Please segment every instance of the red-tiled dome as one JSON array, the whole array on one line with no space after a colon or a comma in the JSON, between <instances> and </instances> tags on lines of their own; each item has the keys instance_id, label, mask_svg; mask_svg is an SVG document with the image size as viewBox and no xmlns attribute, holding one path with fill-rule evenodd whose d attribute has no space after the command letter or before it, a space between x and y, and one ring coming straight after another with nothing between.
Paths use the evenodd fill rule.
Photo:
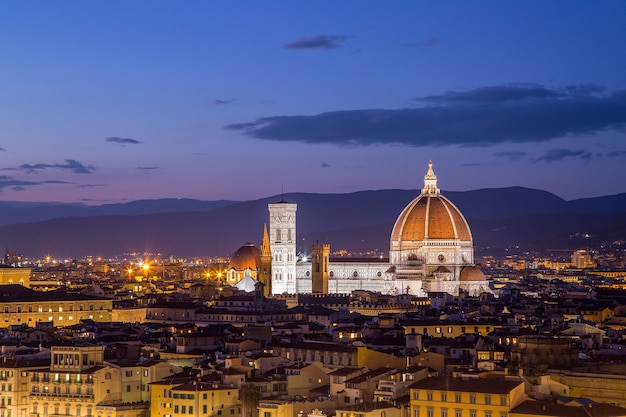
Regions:
<instances>
[{"instance_id":1,"label":"red-tiled dome","mask_svg":"<svg viewBox=\"0 0 626 417\"><path fill-rule=\"evenodd\" d=\"M485 281L486 279L485 275L479 267L473 265L467 266L462 269L460 274L459 281Z\"/></svg>"},{"instance_id":2,"label":"red-tiled dome","mask_svg":"<svg viewBox=\"0 0 626 417\"><path fill-rule=\"evenodd\" d=\"M466 241L471 241L471 234L467 222L460 212L448 199L441 195L434 195L422 194L415 199L402 211L395 224L391 236L391 241L417 241L429 239L456 239Z\"/></svg>"},{"instance_id":3,"label":"red-tiled dome","mask_svg":"<svg viewBox=\"0 0 626 417\"><path fill-rule=\"evenodd\" d=\"M247 268L256 269L258 268L258 262L260 254L260 250L251 243L247 243L239 248L233 255L230 260L229 264L229 268L239 269L242 270Z\"/></svg>"}]
</instances>

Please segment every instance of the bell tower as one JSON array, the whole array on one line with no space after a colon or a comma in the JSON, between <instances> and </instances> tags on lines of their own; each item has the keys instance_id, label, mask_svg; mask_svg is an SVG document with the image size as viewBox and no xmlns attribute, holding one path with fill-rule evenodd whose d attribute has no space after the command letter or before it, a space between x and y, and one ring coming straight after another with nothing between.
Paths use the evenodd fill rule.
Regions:
<instances>
[{"instance_id":1,"label":"bell tower","mask_svg":"<svg viewBox=\"0 0 626 417\"><path fill-rule=\"evenodd\" d=\"M267 228L267 224L264 224L263 236L260 247L258 281L263 284L263 292L266 297L272 294L271 291L271 279L272 275L271 272L272 256L269 235Z\"/></svg>"},{"instance_id":2,"label":"bell tower","mask_svg":"<svg viewBox=\"0 0 626 417\"><path fill-rule=\"evenodd\" d=\"M271 265L271 294L277 294L288 293L293 294L297 292L296 283L296 218L297 204L287 202L282 200L278 203L270 203L268 206L270 216L269 231L269 239L270 243L272 260Z\"/></svg>"}]
</instances>

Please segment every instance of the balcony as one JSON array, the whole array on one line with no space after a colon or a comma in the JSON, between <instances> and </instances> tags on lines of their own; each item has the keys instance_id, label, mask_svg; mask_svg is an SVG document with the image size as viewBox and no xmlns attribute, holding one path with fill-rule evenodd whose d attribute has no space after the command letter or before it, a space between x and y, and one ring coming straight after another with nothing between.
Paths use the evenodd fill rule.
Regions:
<instances>
[{"instance_id":1,"label":"balcony","mask_svg":"<svg viewBox=\"0 0 626 417\"><path fill-rule=\"evenodd\" d=\"M71 394L64 393L42 392L30 392L29 395L31 397L44 397L53 398L76 399L89 399L94 400L94 394L83 394L69 393Z\"/></svg>"}]
</instances>

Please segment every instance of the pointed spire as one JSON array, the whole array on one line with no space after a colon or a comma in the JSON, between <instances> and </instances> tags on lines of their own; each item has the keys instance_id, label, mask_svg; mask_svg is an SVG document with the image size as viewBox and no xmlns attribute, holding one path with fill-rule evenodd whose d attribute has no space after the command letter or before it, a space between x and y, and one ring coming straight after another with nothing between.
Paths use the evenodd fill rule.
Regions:
<instances>
[{"instance_id":1,"label":"pointed spire","mask_svg":"<svg viewBox=\"0 0 626 417\"><path fill-rule=\"evenodd\" d=\"M437 178L433 170L432 165L432 161L429 161L428 170L424 178L424 187L422 190L422 195L439 195L440 191L437 185Z\"/></svg>"},{"instance_id":2,"label":"pointed spire","mask_svg":"<svg viewBox=\"0 0 626 417\"><path fill-rule=\"evenodd\" d=\"M271 255L270 243L269 236L266 223L264 223L263 237L261 242L260 249L261 255Z\"/></svg>"}]
</instances>

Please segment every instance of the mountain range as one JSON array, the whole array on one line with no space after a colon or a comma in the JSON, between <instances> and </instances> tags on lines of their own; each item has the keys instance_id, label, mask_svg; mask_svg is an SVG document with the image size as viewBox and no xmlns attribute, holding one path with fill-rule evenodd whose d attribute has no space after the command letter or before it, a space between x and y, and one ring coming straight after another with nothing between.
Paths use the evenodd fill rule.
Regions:
<instances>
[{"instance_id":1,"label":"mountain range","mask_svg":"<svg viewBox=\"0 0 626 417\"><path fill-rule=\"evenodd\" d=\"M259 245L264 224L268 222L268 203L283 200L298 203L297 220L298 251L307 252L312 243L331 243L331 251L344 249L350 252L376 252L386 256L392 227L401 210L419 194L419 190L378 190L341 194L294 193L242 202L224 200L206 201L183 199L144 200L125 203L95 206L74 204L0 202L0 245L33 258L49 255L59 258L78 258L89 255L106 257L121 256L126 253L160 253L165 256L193 257L198 256L229 256L240 246L249 242ZM550 249L566 250L597 246L603 243L626 239L626 193L615 195L566 201L546 191L516 187L443 193L464 213L471 229L478 254L497 254L531 250L540 252Z\"/></svg>"}]
</instances>

